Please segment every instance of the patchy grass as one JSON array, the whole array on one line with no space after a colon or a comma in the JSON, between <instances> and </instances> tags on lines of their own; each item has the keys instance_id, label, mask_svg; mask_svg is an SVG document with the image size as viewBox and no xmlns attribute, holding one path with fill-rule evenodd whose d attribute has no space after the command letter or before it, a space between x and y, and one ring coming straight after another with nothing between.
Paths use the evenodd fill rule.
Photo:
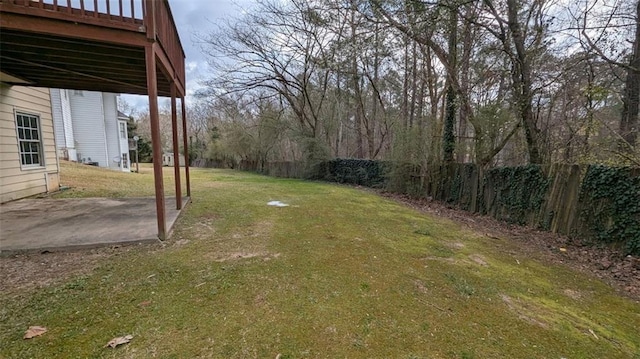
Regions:
<instances>
[{"instance_id":1,"label":"patchy grass","mask_svg":"<svg viewBox=\"0 0 640 359\"><path fill-rule=\"evenodd\" d=\"M115 198L122 197L146 197L155 195L152 164L140 164L140 173L127 173L65 161L61 161L61 185L71 188L52 195L55 198L70 198L103 197ZM166 196L175 196L174 171L173 167L163 167L163 179ZM186 186L182 183L182 193L186 191ZM181 169L181 175L184 182L184 169Z\"/></svg>"},{"instance_id":2,"label":"patchy grass","mask_svg":"<svg viewBox=\"0 0 640 359\"><path fill-rule=\"evenodd\" d=\"M46 288L0 296L0 355L9 358L41 357L170 358L212 357L217 358L309 358L326 357L371 358L640 358L640 304L618 296L603 282L561 266L507 254L517 252L516 243L492 239L466 230L449 221L427 215L374 195L343 186L264 177L240 172L193 169L193 202L179 221L169 245L161 249L137 248L106 259L92 272ZM102 170L63 166L63 183L77 186L63 195L77 196L115 195L146 190L153 194L151 174L108 174ZM26 342L20 338L29 325L47 326L50 332ZM116 349L102 348L112 337L133 334L132 342ZM291 205L282 209L265 205L269 200L279 200Z\"/></svg>"}]
</instances>

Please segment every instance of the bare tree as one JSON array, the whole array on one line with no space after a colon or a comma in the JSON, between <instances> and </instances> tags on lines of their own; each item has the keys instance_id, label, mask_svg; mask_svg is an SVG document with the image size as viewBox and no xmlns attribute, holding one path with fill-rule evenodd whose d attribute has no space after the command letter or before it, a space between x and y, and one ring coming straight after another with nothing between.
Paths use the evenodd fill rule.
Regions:
<instances>
[{"instance_id":1,"label":"bare tree","mask_svg":"<svg viewBox=\"0 0 640 359\"><path fill-rule=\"evenodd\" d=\"M595 1L593 2L585 2L585 8L580 15L572 14L579 24L576 28L579 32L578 36L590 51L594 52L603 60L615 67L623 69L626 74L622 94L622 107L620 119L620 134L622 141L621 146L624 152L632 151L637 145L640 99L640 1L632 2L621 2L609 7ZM628 47L624 46L625 41L620 41L627 33ZM612 41L619 46L609 45Z\"/></svg>"}]
</instances>

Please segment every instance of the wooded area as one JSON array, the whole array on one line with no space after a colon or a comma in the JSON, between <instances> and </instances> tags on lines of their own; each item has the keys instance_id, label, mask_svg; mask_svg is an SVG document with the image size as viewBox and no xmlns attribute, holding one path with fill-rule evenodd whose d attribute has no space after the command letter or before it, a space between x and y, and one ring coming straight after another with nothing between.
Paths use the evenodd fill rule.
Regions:
<instances>
[{"instance_id":1,"label":"wooded area","mask_svg":"<svg viewBox=\"0 0 640 359\"><path fill-rule=\"evenodd\" d=\"M213 70L188 108L191 159L222 161L304 161L315 163L332 158L384 159L428 165L452 162L477 164L484 168L530 164L575 164L640 165L640 147L638 143L638 110L640 99L640 2L636 0L588 0L567 3L551 0L420 1L416 0L261 0L240 17L221 24L211 34L201 34L200 42ZM142 113L138 130L144 139L146 116ZM167 124L165 134L170 137L171 129Z\"/></svg>"},{"instance_id":2,"label":"wooded area","mask_svg":"<svg viewBox=\"0 0 640 359\"><path fill-rule=\"evenodd\" d=\"M200 40L215 70L204 84L198 103L189 107L192 158L226 161L302 161L317 162L332 158L386 159L426 165L450 162L475 163L485 168L526 164L640 164L637 140L640 81L639 25L640 3L636 0L588 0L569 3L549 0L422 1L412 0L262 0L240 18L231 20Z\"/></svg>"}]
</instances>

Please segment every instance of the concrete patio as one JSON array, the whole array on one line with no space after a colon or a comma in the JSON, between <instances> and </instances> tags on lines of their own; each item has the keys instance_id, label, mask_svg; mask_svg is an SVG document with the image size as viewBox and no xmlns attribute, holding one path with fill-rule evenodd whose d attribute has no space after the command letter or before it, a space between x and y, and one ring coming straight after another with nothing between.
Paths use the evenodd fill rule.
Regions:
<instances>
[{"instance_id":1,"label":"concrete patio","mask_svg":"<svg viewBox=\"0 0 640 359\"><path fill-rule=\"evenodd\" d=\"M158 241L155 202L153 196L144 198L125 198L121 199L105 198L61 199L25 199L0 205L0 253L35 250L56 250ZM166 198L166 209L167 229L170 233L180 213L175 207L175 198ZM183 208L190 201L186 197L183 201Z\"/></svg>"}]
</instances>

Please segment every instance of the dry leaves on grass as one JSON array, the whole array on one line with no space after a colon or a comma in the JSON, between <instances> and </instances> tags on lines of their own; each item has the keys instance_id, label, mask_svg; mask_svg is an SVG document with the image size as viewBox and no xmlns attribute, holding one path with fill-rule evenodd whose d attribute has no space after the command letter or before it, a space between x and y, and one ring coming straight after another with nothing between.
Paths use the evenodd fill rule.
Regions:
<instances>
[{"instance_id":1,"label":"dry leaves on grass","mask_svg":"<svg viewBox=\"0 0 640 359\"><path fill-rule=\"evenodd\" d=\"M114 348L118 346L119 345L129 343L133 337L132 335L127 335L123 337L118 337L114 338L110 341L103 347L109 347Z\"/></svg>"},{"instance_id":2,"label":"dry leaves on grass","mask_svg":"<svg viewBox=\"0 0 640 359\"><path fill-rule=\"evenodd\" d=\"M27 331L26 331L24 336L23 339L30 339L41 335L48 331L46 327L34 326L30 326Z\"/></svg>"}]
</instances>

